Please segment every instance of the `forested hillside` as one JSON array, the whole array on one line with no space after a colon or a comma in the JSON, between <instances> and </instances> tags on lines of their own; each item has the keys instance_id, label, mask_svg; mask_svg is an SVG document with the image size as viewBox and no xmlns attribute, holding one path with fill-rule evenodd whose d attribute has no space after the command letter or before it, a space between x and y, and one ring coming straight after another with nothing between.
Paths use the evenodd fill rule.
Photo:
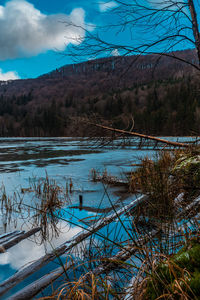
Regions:
<instances>
[{"instance_id":1,"label":"forested hillside","mask_svg":"<svg viewBox=\"0 0 200 300\"><path fill-rule=\"evenodd\" d=\"M85 133L83 128L79 126L77 117L82 116L86 117L99 116L107 121L112 120L113 125L120 128L126 128L129 119L134 118L135 125L134 130L139 132L160 135L185 135L198 134L200 129L200 96L199 75L191 66L168 57L160 57L156 55L145 56L115 57L66 66L35 79L19 80L0 83L0 136L79 136ZM193 50L178 52L180 58L193 63L196 58Z\"/></svg>"}]
</instances>

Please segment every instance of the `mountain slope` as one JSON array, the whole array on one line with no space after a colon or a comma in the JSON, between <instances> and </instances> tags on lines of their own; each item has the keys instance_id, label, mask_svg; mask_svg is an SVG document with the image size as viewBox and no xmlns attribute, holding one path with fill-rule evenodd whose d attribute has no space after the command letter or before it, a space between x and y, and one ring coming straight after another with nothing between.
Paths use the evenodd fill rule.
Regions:
<instances>
[{"instance_id":1,"label":"mountain slope","mask_svg":"<svg viewBox=\"0 0 200 300\"><path fill-rule=\"evenodd\" d=\"M175 125L178 111L184 109L180 103L185 101L196 102L192 115L198 116L198 99L191 90L192 85L196 90L196 81L189 79L196 76L193 68L184 63L165 56L151 55L142 56L114 57L95 60L78 64L68 65L34 79L20 80L5 82L0 82L0 136L26 136L80 135L81 131L76 129L73 121L77 116L90 115L94 113L106 119L113 119L116 126L125 126L127 115L131 114L135 117L136 130L159 134L182 134L178 126L173 127L166 125L160 126L158 121L169 115L175 115ZM196 59L195 50L187 50L175 53L181 58L194 63ZM191 85L188 91L188 81ZM188 100L183 100L186 94ZM190 130L190 125L186 130Z\"/></svg>"}]
</instances>

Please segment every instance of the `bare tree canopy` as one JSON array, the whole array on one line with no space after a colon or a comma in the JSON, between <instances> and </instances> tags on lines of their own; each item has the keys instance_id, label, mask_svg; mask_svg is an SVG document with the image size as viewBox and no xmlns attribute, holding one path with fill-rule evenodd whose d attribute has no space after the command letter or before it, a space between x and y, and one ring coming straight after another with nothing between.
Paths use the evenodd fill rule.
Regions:
<instances>
[{"instance_id":1,"label":"bare tree canopy","mask_svg":"<svg viewBox=\"0 0 200 300\"><path fill-rule=\"evenodd\" d=\"M97 26L93 28L91 25L86 27L86 37L82 38L82 43L77 47L72 46L70 50L73 57L77 57L83 56L89 59L101 56L107 56L151 54L156 54L171 56L175 58L180 59L173 51L191 48L196 48L197 54L196 58L192 61L182 60L199 70L200 60L200 36L198 23L200 16L200 5L199 0L135 0L115 0L115 7L105 12L109 17L109 24L102 26ZM107 1L108 7L111 1Z\"/></svg>"}]
</instances>

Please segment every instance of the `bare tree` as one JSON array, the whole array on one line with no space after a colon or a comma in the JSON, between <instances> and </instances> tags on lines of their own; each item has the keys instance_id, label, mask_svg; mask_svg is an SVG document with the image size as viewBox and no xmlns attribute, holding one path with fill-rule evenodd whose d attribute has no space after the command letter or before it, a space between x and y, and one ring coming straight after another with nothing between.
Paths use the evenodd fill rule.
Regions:
<instances>
[{"instance_id":1,"label":"bare tree","mask_svg":"<svg viewBox=\"0 0 200 300\"><path fill-rule=\"evenodd\" d=\"M82 43L77 48L72 46L70 54L74 57L81 56L93 58L120 53L120 55L127 56L133 54L137 55L146 54L158 54L163 56L169 56L191 65L198 70L200 70L200 36L198 22L200 7L199 0L115 0L117 6L107 13L115 16L115 23L111 23L104 26L97 26L95 30L90 30L91 26L86 29L86 36L80 38ZM176 54L175 50L181 50L187 48L196 48L197 55L195 59L189 60ZM109 35L109 40L105 38L105 33L109 31L115 36L112 43ZM122 34L129 32L129 38L123 39Z\"/></svg>"}]
</instances>

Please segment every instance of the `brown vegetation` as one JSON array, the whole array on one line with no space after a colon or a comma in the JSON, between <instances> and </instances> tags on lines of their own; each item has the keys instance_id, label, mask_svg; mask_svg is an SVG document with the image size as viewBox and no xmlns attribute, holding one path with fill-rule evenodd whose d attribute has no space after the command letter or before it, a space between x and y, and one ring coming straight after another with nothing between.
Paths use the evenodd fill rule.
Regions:
<instances>
[{"instance_id":1,"label":"brown vegetation","mask_svg":"<svg viewBox=\"0 0 200 300\"><path fill-rule=\"evenodd\" d=\"M35 79L11 81L7 83L2 82L0 88L0 136L61 136L86 135L88 130L79 124L79 117L96 115L118 128L126 128L128 120L133 117L135 122L134 130L138 132L162 135L191 135L199 132L199 101L198 97L199 84L194 70L190 66L164 56L157 62L158 58L155 54L137 57L133 56L102 59L75 65L67 66ZM195 60L195 55L193 49L176 53L181 57L185 58L189 61Z\"/></svg>"}]
</instances>

